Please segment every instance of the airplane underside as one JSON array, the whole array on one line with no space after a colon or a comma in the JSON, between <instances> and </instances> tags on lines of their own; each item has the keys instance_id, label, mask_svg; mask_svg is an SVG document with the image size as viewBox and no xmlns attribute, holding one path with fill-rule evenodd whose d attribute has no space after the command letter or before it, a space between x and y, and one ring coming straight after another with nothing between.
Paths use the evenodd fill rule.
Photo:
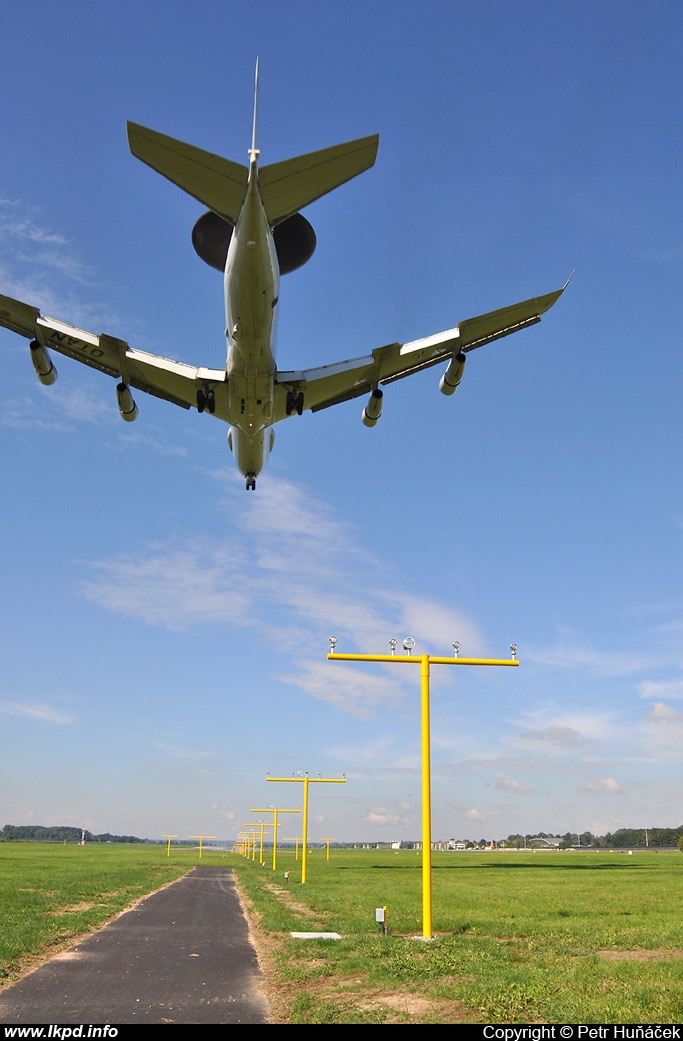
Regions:
<instances>
[{"instance_id":1,"label":"airplane underside","mask_svg":"<svg viewBox=\"0 0 683 1041\"><path fill-rule=\"evenodd\" d=\"M372 429L380 419L387 385L443 362L445 366L438 387L450 397L459 387L469 352L535 324L558 301L569 281L559 290L461 321L450 329L406 343L393 342L373 349L370 354L303 370L279 371L274 360L280 275L296 269L309 259L317 245L313 228L298 211L373 166L380 138L376 134L260 167L256 141L257 88L254 103L254 124L248 167L134 123L127 124L130 149L135 156L200 202L208 210L194 225L192 241L198 256L213 268L223 268L227 358L223 368L193 365L135 348L126 341L104 333L95 334L42 314L38 307L0 294L0 325L30 340L30 359L40 382L51 386L58 376L49 352L53 350L114 378L120 417L128 423L139 415L132 388L228 423L228 442L248 490L254 490L257 476L264 470L274 443L274 425L305 410L315 412L363 396L367 399L360 418Z\"/></svg>"}]
</instances>

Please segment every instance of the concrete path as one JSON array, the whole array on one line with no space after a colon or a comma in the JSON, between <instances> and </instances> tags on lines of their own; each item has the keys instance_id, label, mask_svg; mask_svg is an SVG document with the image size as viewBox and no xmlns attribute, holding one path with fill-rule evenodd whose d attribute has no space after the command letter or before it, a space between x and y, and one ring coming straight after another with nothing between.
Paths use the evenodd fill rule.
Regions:
<instances>
[{"instance_id":1,"label":"concrete path","mask_svg":"<svg viewBox=\"0 0 683 1041\"><path fill-rule=\"evenodd\" d=\"M200 866L178 881L152 895L68 951L58 955L16 983L0 990L0 1024L93 1024L172 1023L197 1024L269 1023L269 1006L261 990L262 979L230 868Z\"/></svg>"}]
</instances>

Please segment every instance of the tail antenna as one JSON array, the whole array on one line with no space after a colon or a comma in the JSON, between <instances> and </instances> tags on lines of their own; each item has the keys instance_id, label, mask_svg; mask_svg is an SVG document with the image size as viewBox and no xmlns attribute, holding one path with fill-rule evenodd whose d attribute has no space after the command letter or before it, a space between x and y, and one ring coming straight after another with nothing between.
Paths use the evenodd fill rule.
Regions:
<instances>
[{"instance_id":1,"label":"tail antenna","mask_svg":"<svg viewBox=\"0 0 683 1041\"><path fill-rule=\"evenodd\" d=\"M258 100L259 74L259 60L257 56L255 74L255 81L254 104L253 115L252 144L248 154L252 162L256 160L260 154L257 144Z\"/></svg>"}]
</instances>

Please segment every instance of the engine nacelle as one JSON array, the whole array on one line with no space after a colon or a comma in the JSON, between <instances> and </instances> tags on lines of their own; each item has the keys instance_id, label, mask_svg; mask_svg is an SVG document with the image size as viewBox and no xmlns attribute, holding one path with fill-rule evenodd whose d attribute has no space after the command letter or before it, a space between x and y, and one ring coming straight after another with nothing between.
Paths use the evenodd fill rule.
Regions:
<instances>
[{"instance_id":1,"label":"engine nacelle","mask_svg":"<svg viewBox=\"0 0 683 1041\"><path fill-rule=\"evenodd\" d=\"M383 400L383 391L377 387L372 392L369 400L362 413L362 423L368 427L374 427L381 415Z\"/></svg>"},{"instance_id":2,"label":"engine nacelle","mask_svg":"<svg viewBox=\"0 0 683 1041\"><path fill-rule=\"evenodd\" d=\"M463 376L466 360L466 355L462 352L460 352L452 358L446 371L441 378L439 385L440 391L446 395L452 395L456 390Z\"/></svg>"},{"instance_id":3,"label":"engine nacelle","mask_svg":"<svg viewBox=\"0 0 683 1041\"><path fill-rule=\"evenodd\" d=\"M48 350L36 340L30 342L30 354L33 366L38 377L41 383L45 385L51 385L57 380L57 371L54 366Z\"/></svg>"},{"instance_id":4,"label":"engine nacelle","mask_svg":"<svg viewBox=\"0 0 683 1041\"><path fill-rule=\"evenodd\" d=\"M138 409L132 397L130 389L126 383L122 382L116 386L117 403L122 419L127 422L132 422L138 417Z\"/></svg>"}]
</instances>

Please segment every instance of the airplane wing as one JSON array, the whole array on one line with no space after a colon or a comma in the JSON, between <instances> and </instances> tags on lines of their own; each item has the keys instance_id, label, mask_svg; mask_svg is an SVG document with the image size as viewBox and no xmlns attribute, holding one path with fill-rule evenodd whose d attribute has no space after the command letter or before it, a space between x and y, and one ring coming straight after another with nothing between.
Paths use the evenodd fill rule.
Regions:
<instances>
[{"instance_id":1,"label":"airplane wing","mask_svg":"<svg viewBox=\"0 0 683 1041\"><path fill-rule=\"evenodd\" d=\"M206 408L227 422L227 397L226 374L223 369L201 368L132 348L127 342L105 334L94 334L41 314L40 309L0 294L0 325L31 340L33 344L75 359L139 390L187 409L197 405L198 390L207 396L213 391L210 401L213 408ZM43 382L53 382L56 375Z\"/></svg>"},{"instance_id":2,"label":"airplane wing","mask_svg":"<svg viewBox=\"0 0 683 1041\"><path fill-rule=\"evenodd\" d=\"M371 392L380 386L408 376L441 362L448 361L540 321L542 315L555 304L568 284L569 280L560 290L462 321L454 328L404 344L394 343L376 349L367 356L307 370L286 372L280 370L276 376L275 421L303 408L317 411Z\"/></svg>"}]
</instances>

